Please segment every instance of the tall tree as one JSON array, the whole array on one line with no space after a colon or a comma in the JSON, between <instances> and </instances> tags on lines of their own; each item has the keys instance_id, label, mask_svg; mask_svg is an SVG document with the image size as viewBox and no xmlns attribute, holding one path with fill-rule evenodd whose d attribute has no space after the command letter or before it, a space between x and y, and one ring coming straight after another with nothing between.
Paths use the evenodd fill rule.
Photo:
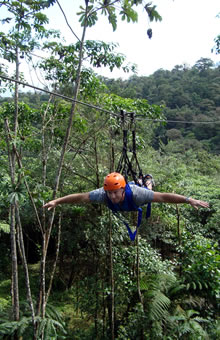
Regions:
<instances>
[{"instance_id":1,"label":"tall tree","mask_svg":"<svg viewBox=\"0 0 220 340\"><path fill-rule=\"evenodd\" d=\"M0 21L4 24L10 24L10 27L7 33L3 32L0 32L1 41L0 42L0 52L2 57L10 62L15 64L15 80L19 82L20 76L20 58L24 58L24 56L30 58L30 54L34 49L39 46L38 40L48 36L52 32L48 32L44 27L44 24L48 22L47 17L39 11L52 6L55 0L43 1L8 1L5 0L0 2L0 7L4 7L7 11L8 16ZM14 100L14 117L9 126L8 121L6 121L6 135L8 147L8 153L10 168L11 184L15 191L17 186L18 188L21 179L20 174L17 170L16 163L16 157L19 157L16 148L16 143L18 128L18 116L19 112L18 103L18 83L15 81ZM13 200L11 201L10 214L11 244L12 266L12 298L13 314L14 320L19 320L19 301L18 278L17 258L16 237L16 224L20 223L16 219L19 215L19 205L15 194Z\"/></svg>"},{"instance_id":2,"label":"tall tree","mask_svg":"<svg viewBox=\"0 0 220 340\"><path fill-rule=\"evenodd\" d=\"M20 157L15 142L17 136L18 126L18 83L20 76L19 72L20 58L26 57L30 58L33 50L39 46L38 38L49 37L50 33L43 27L48 21L47 17L39 11L52 5L56 2L54 1L32 1L26 0L17 2L4 0L0 2L0 6L4 6L8 9L9 16L1 21L4 23L15 24L9 31L8 34L1 32L1 42L0 46L2 56L10 62L14 62L16 71L15 82L15 106L14 118L12 126L9 125L7 130L8 146L12 183L15 187L20 179L19 170L16 174L16 157L19 162ZM95 25L98 19L98 12L108 16L108 20L115 31L117 27L117 16L116 14L119 8L119 16L128 22L137 22L138 17L134 7L138 5L143 5L150 19L161 20L160 16L150 4L146 4L142 1L119 1L107 2L91 1L85 0L85 6L80 8L79 19L82 26L82 34L76 48L77 55L78 53L73 92L73 100L63 143L54 187L53 196L55 197L59 188L64 159L72 127L73 119L76 109L76 103L79 93L82 76L82 66L84 58L85 49L90 50L91 57L94 61L94 66L98 67L102 64L106 66L106 64L112 69L116 66L121 67L121 60L117 65L117 59L110 65L110 57L107 61L106 48L98 54L96 52L97 44L86 42L85 38L87 28ZM46 264L46 259L50 237L54 219L55 212L53 212L49 225L43 232L42 256L41 265L41 279L40 292L38 302L37 314L44 318L47 300L45 286ZM15 234L16 222L16 211L19 220L19 210L18 203L16 200L11 203L11 233L13 240L12 244L14 264L13 273L17 274L17 255ZM18 280L16 274L12 284L14 288L14 296L17 296L14 302L15 320L19 320L19 305L18 290Z\"/></svg>"},{"instance_id":3,"label":"tall tree","mask_svg":"<svg viewBox=\"0 0 220 340\"><path fill-rule=\"evenodd\" d=\"M220 33L214 40L215 44L212 50L212 52L217 53L215 54L220 54ZM220 18L220 13L218 13L217 17Z\"/></svg>"},{"instance_id":4,"label":"tall tree","mask_svg":"<svg viewBox=\"0 0 220 340\"><path fill-rule=\"evenodd\" d=\"M119 8L119 16L124 20L136 22L138 18L137 12L133 8L138 5L143 4L143 0L139 1L128 0L124 1L118 0L112 2L103 0L102 2L98 1L91 1L85 0L85 5L80 7L80 12L78 13L82 28L82 35L78 45L78 65L76 69L76 73L73 92L73 102L71 108L61 153L53 193L53 198L55 198L60 184L60 180L66 151L71 132L73 119L76 109L76 104L79 92L82 73L82 68L86 44L85 40L87 28L92 27L98 21L98 12L108 16L108 20L115 31L117 27L117 17L116 12ZM46 242L44 245L43 250L44 258L46 256L50 237L54 219L55 212L53 210L49 226L46 233ZM155 8L151 8L149 4L145 5L145 9L151 21L154 20L162 20ZM102 62L105 63L105 54L99 55L97 60L95 49L91 49L91 56L95 59L94 66L100 66ZM45 260L44 262L43 261L45 267Z\"/></svg>"}]
</instances>

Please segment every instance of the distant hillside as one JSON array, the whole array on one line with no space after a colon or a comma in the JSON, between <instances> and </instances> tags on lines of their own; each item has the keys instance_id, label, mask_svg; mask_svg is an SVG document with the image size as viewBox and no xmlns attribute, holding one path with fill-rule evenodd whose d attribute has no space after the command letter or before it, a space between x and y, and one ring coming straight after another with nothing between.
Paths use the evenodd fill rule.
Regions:
<instances>
[{"instance_id":1,"label":"distant hillside","mask_svg":"<svg viewBox=\"0 0 220 340\"><path fill-rule=\"evenodd\" d=\"M156 130L155 141L161 139L165 144L170 140L175 144L176 150L183 150L179 146L184 146L184 149L191 148L204 148L210 152L220 154L220 66L216 67L210 59L202 58L191 68L187 68L186 65L178 65L171 71L160 69L150 76L144 77L133 76L126 80L101 78L107 86L110 93L114 93L122 97L137 98L143 98L148 100L150 104L161 104L165 105L165 114L169 123L165 126L161 127ZM217 122L212 124L205 122ZM155 142L155 148L158 144Z\"/></svg>"}]
</instances>

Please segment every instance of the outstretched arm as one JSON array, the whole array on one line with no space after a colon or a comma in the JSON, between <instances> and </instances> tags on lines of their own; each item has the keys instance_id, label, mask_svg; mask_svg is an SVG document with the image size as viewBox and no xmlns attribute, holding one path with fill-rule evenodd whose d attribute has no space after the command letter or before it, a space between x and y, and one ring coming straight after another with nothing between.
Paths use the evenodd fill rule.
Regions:
<instances>
[{"instance_id":1,"label":"outstretched arm","mask_svg":"<svg viewBox=\"0 0 220 340\"><path fill-rule=\"evenodd\" d=\"M209 207L209 203L204 201L198 200L192 198L188 198L184 196L176 194L170 193L166 193L154 192L153 202L164 203L172 203L176 204L185 203L189 204L193 207L197 209L200 207L208 208Z\"/></svg>"},{"instance_id":2,"label":"outstretched arm","mask_svg":"<svg viewBox=\"0 0 220 340\"><path fill-rule=\"evenodd\" d=\"M43 208L48 208L46 209L50 210L56 207L57 205L62 204L73 204L88 203L90 202L89 193L75 193L77 194L72 194L59 198L56 199L49 202L44 205L43 204Z\"/></svg>"}]
</instances>

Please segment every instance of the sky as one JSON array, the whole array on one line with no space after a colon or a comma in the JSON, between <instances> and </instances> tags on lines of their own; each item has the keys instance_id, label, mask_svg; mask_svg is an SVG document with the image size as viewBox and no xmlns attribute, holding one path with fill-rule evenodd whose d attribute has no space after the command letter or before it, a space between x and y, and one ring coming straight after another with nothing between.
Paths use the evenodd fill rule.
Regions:
<instances>
[{"instance_id":1,"label":"sky","mask_svg":"<svg viewBox=\"0 0 220 340\"><path fill-rule=\"evenodd\" d=\"M139 18L138 23L130 23L122 22L119 18L117 31L113 32L112 27L108 22L107 17L100 16L98 23L87 31L87 39L102 40L106 42L115 42L119 44L117 51L125 55L127 62L135 63L138 68L138 76L147 76L159 69L173 70L174 66L186 64L192 66L201 58L210 58L216 63L220 61L220 57L210 52L214 44L214 39L220 32L220 18L216 17L220 10L220 0L152 0L163 20L160 22L150 23L146 16L146 12L140 7L138 12ZM81 38L81 28L78 23L78 17L74 14L78 11L79 5L84 5L84 0L59 0L59 1L74 32ZM51 26L56 29L60 29L68 42L76 42L75 38L67 26L57 5L49 10ZM98 70L101 75L113 78L121 77L126 78L131 75L118 70L111 72L104 68ZM153 37L149 40L147 33L147 28L152 28L153 32Z\"/></svg>"},{"instance_id":2,"label":"sky","mask_svg":"<svg viewBox=\"0 0 220 340\"><path fill-rule=\"evenodd\" d=\"M126 56L126 61L137 65L138 76L149 76L159 69L171 70L177 65L181 65L185 64L190 67L194 65L200 58L211 58L215 63L220 62L220 57L210 52L214 45L214 39L220 32L220 18L217 18L217 14L220 13L220 4L219 0L181 0L152 0L152 3L157 6L157 10L162 17L162 22L150 23L145 11L139 5L138 16L138 23L127 23L119 18L117 30L113 32L112 27L105 16L100 16L98 21L95 26L88 28L87 32L86 39L101 40L107 42L113 42L119 45L116 51ZM77 40L67 25L59 6L56 3L45 12L50 21L49 28L60 30L61 34L65 39L67 43L75 43ZM84 0L58 0L63 10L72 29L80 39L82 31L76 14L79 10L80 5L84 6ZM127 74L120 70L114 69L112 73L103 67L95 70L99 74L106 77L127 79L132 73ZM43 80L39 83L40 73L37 77L25 64L21 64L21 69L25 74L27 80L31 78L35 85L41 87L45 84ZM153 32L152 40L147 37L147 28L152 28ZM4 13L0 13L1 18Z\"/></svg>"}]
</instances>

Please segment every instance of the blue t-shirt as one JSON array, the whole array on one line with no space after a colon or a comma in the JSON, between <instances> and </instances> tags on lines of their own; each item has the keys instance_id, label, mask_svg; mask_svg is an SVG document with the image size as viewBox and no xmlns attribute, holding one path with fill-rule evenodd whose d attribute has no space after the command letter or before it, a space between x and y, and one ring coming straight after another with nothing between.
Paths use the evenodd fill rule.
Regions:
<instances>
[{"instance_id":1,"label":"blue t-shirt","mask_svg":"<svg viewBox=\"0 0 220 340\"><path fill-rule=\"evenodd\" d=\"M148 190L144 188L142 188L134 184L129 184L133 194L133 200L137 207L141 206L150 202L152 202L154 194L155 193L151 190ZM94 190L89 193L89 197L91 202L94 203L106 204L107 206L107 200L105 191L103 188L99 188L99 189Z\"/></svg>"}]
</instances>

